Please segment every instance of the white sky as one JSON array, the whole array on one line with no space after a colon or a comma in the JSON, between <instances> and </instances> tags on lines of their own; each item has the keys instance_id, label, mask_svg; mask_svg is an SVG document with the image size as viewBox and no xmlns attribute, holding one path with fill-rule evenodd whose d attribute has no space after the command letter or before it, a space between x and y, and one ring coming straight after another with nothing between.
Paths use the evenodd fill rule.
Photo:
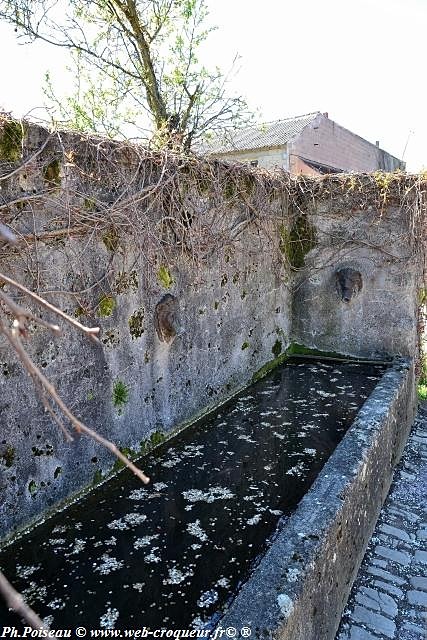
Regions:
<instances>
[{"instance_id":1,"label":"white sky","mask_svg":"<svg viewBox=\"0 0 427 640\"><path fill-rule=\"evenodd\" d=\"M204 52L204 61L208 67L218 65L227 70L236 53L241 55L239 74L233 78L233 89L245 96L251 107L260 109L260 119L266 121L319 110L328 112L330 118L372 142L379 140L382 148L401 158L406 145L405 158L408 170L415 171L427 166L426 60L427 0L243 0L207 0L210 7L210 22L219 28L211 36ZM49 69L56 81L61 78L66 61L62 51L42 44L18 45L12 28L0 23L0 106L20 117L45 103L41 89L45 72Z\"/></svg>"}]
</instances>

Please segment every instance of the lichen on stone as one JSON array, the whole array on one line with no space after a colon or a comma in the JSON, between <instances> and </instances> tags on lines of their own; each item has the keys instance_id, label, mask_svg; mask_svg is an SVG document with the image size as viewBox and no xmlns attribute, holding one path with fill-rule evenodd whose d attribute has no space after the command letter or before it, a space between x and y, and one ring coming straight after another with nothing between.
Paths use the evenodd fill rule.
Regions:
<instances>
[{"instance_id":1,"label":"lichen on stone","mask_svg":"<svg viewBox=\"0 0 427 640\"><path fill-rule=\"evenodd\" d=\"M128 321L130 334L133 340L141 337L144 332L144 310L145 309L141 308L136 311L130 316Z\"/></svg>"},{"instance_id":2,"label":"lichen on stone","mask_svg":"<svg viewBox=\"0 0 427 640\"><path fill-rule=\"evenodd\" d=\"M117 294L123 294L129 291L137 291L139 286L138 277L136 270L133 270L128 272L124 271L119 272L116 279L114 289Z\"/></svg>"},{"instance_id":3,"label":"lichen on stone","mask_svg":"<svg viewBox=\"0 0 427 640\"><path fill-rule=\"evenodd\" d=\"M6 467L9 468L13 465L15 458L16 455L16 451L14 447L10 445L7 445L4 450L0 453L0 459L2 459Z\"/></svg>"}]
</instances>

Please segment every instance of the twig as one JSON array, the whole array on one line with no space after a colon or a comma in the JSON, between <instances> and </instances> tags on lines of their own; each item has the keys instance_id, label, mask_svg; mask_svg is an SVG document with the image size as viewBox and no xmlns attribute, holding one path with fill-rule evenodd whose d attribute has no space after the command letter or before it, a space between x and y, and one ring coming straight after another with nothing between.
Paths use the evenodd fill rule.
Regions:
<instances>
[{"instance_id":1,"label":"twig","mask_svg":"<svg viewBox=\"0 0 427 640\"><path fill-rule=\"evenodd\" d=\"M96 337L100 330L98 326L92 328L86 327L73 318L69 316L58 308L48 302L21 284L10 278L2 273L0 273L0 279L23 292L31 298L38 302L42 306L48 309L57 315L61 317L67 322L78 329L84 334L97 343L100 343Z\"/></svg>"},{"instance_id":2,"label":"twig","mask_svg":"<svg viewBox=\"0 0 427 640\"><path fill-rule=\"evenodd\" d=\"M3 574L0 569L0 592L6 601L7 605L18 614L34 629L38 629L47 630L47 628L39 617L25 602L21 594L16 591Z\"/></svg>"}]
</instances>

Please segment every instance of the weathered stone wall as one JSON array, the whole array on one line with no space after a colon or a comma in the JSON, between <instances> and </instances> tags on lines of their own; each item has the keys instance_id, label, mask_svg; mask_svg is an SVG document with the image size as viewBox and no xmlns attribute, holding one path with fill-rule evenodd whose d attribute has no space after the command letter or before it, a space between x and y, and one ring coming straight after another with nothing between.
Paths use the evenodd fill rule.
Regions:
<instances>
[{"instance_id":1,"label":"weathered stone wall","mask_svg":"<svg viewBox=\"0 0 427 640\"><path fill-rule=\"evenodd\" d=\"M84 324L101 327L100 345L94 344L76 330L60 323L65 330L62 338L53 337L47 330L33 326L25 343L30 356L52 382L77 417L131 455L143 451L148 438L155 444L167 433L224 400L250 381L253 374L290 344L290 288L283 286L287 268L280 259L278 221L268 219L265 225L245 221L246 207L230 205L217 248L202 258L179 247L173 254L157 256L162 247L156 244L154 253L138 246L139 234L128 232L118 239L107 230L98 234L89 226L96 198L110 206L118 194L100 183L91 186L90 196L72 164L58 166L58 184L46 193L45 172L57 156L50 143L32 164L6 181L1 192L3 202L25 199L20 209L15 212L14 227L26 240L16 249L3 245L0 257L0 270L35 289ZM1 431L0 446L0 529L2 535L38 516L48 507L78 491L111 470L116 458L89 438L74 434L74 442L65 442L63 435L44 410L31 381L1 337L0 408ZM173 295L179 303L179 331L172 344L160 340L155 328L156 306L166 294ZM70 232L56 236L43 235L63 228L64 215L57 212L67 198L71 199L70 211L78 207L87 211L88 225L82 232L71 225ZM28 154L40 147L44 131L34 130L28 144ZM62 141L81 153L84 141L64 136ZM3 290L28 305L28 300L3 282ZM119 194L132 174L133 166L119 177ZM41 310L44 319L58 320ZM240 224L245 228L238 235L235 230ZM41 309L29 304L38 315ZM43 198L29 206L43 192Z\"/></svg>"},{"instance_id":2,"label":"weathered stone wall","mask_svg":"<svg viewBox=\"0 0 427 640\"><path fill-rule=\"evenodd\" d=\"M18 247L0 246L0 272L14 276L87 325L101 327L100 346L68 327L61 339L44 330L31 325L27 351L78 417L130 454L143 451L148 439L155 443L172 430L224 400L248 382L265 364L281 355L292 342L356 356L381 357L399 354L413 357L416 350L418 267L410 251L407 209L370 206L355 211L342 191L335 187L335 197L296 198L291 179L283 180L283 192L263 200L258 198L243 167L235 170L249 188L240 192L235 180L225 183L222 204L209 198L210 185L200 178L197 191L189 190L178 180L179 164L164 183L174 185L151 210L142 196L151 183L161 179L164 166L160 156L132 159L128 147L114 146L114 165L105 161L112 154L110 142L92 140L90 145L78 135L64 134L50 139L44 129L33 127L25 132L24 156L28 161L20 168L22 152L2 165L2 175L14 172L0 183L0 212L3 221L12 225L20 240ZM0 535L5 535L109 472L114 464L111 454L91 440L75 434L74 442L67 442L42 407L29 378L3 341L0 345ZM155 328L156 307L168 293L179 301L181 330L171 344L160 340ZM194 227L191 246L162 244L168 216L160 217L160 208L170 203L176 191L181 192L180 209L171 229ZM349 302L343 302L335 287L335 271L348 267L361 273L362 287ZM121 232L125 219L119 205L133 194L133 223ZM27 306L28 300L3 282L3 289ZM195 221L185 213L190 202L199 215ZM296 242L298 232L311 236ZM212 172L223 166L212 162ZM103 215L113 222L103 226ZM303 194L311 186L304 183ZM140 234L145 224L149 232Z\"/></svg>"},{"instance_id":3,"label":"weathered stone wall","mask_svg":"<svg viewBox=\"0 0 427 640\"><path fill-rule=\"evenodd\" d=\"M374 206L353 210L344 197L336 201L326 200L307 206L306 211L316 238L316 245L305 257L305 265L296 276L296 285L293 303L292 337L296 342L322 350L370 358L382 358L390 354L412 356L416 353L418 301L416 292L420 285L420 262L410 242L410 220L406 212L396 207L387 207L382 211ZM336 273L342 269L348 269L361 274L361 287L349 302L343 301L338 293Z\"/></svg>"}]
</instances>

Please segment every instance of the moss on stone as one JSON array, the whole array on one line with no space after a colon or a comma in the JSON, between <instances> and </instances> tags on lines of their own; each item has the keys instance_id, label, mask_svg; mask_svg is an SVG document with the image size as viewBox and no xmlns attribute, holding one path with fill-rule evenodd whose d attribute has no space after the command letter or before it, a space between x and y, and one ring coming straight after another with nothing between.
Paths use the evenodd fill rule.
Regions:
<instances>
[{"instance_id":1,"label":"moss on stone","mask_svg":"<svg viewBox=\"0 0 427 640\"><path fill-rule=\"evenodd\" d=\"M28 485L28 490L31 496L34 498L38 490L38 486L36 482L33 480L31 480Z\"/></svg>"},{"instance_id":2,"label":"moss on stone","mask_svg":"<svg viewBox=\"0 0 427 640\"><path fill-rule=\"evenodd\" d=\"M281 341L277 339L274 344L272 348L272 352L273 354L276 358L279 357L282 352L282 343Z\"/></svg>"},{"instance_id":3,"label":"moss on stone","mask_svg":"<svg viewBox=\"0 0 427 640\"><path fill-rule=\"evenodd\" d=\"M98 485L103 479L103 475L101 470L97 469L94 474L92 482L92 485Z\"/></svg>"},{"instance_id":4,"label":"moss on stone","mask_svg":"<svg viewBox=\"0 0 427 640\"><path fill-rule=\"evenodd\" d=\"M132 339L136 339L141 337L144 332L144 309L142 308L133 313L129 318L128 322L129 326L129 329Z\"/></svg>"},{"instance_id":5,"label":"moss on stone","mask_svg":"<svg viewBox=\"0 0 427 640\"><path fill-rule=\"evenodd\" d=\"M158 270L157 275L158 280L161 286L165 288L165 289L169 289L172 285L174 281L174 280L167 266L163 265L161 265Z\"/></svg>"},{"instance_id":6,"label":"moss on stone","mask_svg":"<svg viewBox=\"0 0 427 640\"><path fill-rule=\"evenodd\" d=\"M60 186L61 182L61 175L60 177L61 165L59 159L55 159L52 161L43 168L43 176L44 180L48 185L53 186Z\"/></svg>"},{"instance_id":7,"label":"moss on stone","mask_svg":"<svg viewBox=\"0 0 427 640\"><path fill-rule=\"evenodd\" d=\"M100 300L98 304L98 315L101 317L107 317L111 316L113 312L116 307L116 303L115 299L111 296L103 296Z\"/></svg>"},{"instance_id":8,"label":"moss on stone","mask_svg":"<svg viewBox=\"0 0 427 640\"><path fill-rule=\"evenodd\" d=\"M252 383L256 382L264 377L277 367L293 356L307 356L322 359L331 359L339 361L365 361L354 357L350 358L341 354L334 352L327 352L316 349L306 347L303 345L296 343L291 343L286 350L264 365L256 372L252 375ZM278 351L277 343L280 343L280 348L282 348L282 343L278 339L272 349L273 350Z\"/></svg>"},{"instance_id":9,"label":"moss on stone","mask_svg":"<svg viewBox=\"0 0 427 640\"><path fill-rule=\"evenodd\" d=\"M5 449L0 455L0 459L2 459L3 460L6 467L9 468L13 465L15 459L16 453L16 451L14 447L10 445L7 445Z\"/></svg>"},{"instance_id":10,"label":"moss on stone","mask_svg":"<svg viewBox=\"0 0 427 640\"><path fill-rule=\"evenodd\" d=\"M121 413L122 408L126 405L129 399L129 389L123 381L119 380L114 383L113 387L112 398L113 404L119 411Z\"/></svg>"},{"instance_id":11,"label":"moss on stone","mask_svg":"<svg viewBox=\"0 0 427 640\"><path fill-rule=\"evenodd\" d=\"M102 236L102 240L107 250L112 252L116 252L118 248L119 244L119 235L114 227L110 227ZM86 199L85 202L86 204Z\"/></svg>"},{"instance_id":12,"label":"moss on stone","mask_svg":"<svg viewBox=\"0 0 427 640\"><path fill-rule=\"evenodd\" d=\"M293 221L289 229L284 224L280 225L279 231L280 235L280 240L279 247L281 252L286 259L293 270L301 269L304 265L305 257L315 245L315 231L306 214L300 213Z\"/></svg>"},{"instance_id":13,"label":"moss on stone","mask_svg":"<svg viewBox=\"0 0 427 640\"><path fill-rule=\"evenodd\" d=\"M242 345L241 347L242 351L247 349L250 346L249 342L245 341Z\"/></svg>"},{"instance_id":14,"label":"moss on stone","mask_svg":"<svg viewBox=\"0 0 427 640\"><path fill-rule=\"evenodd\" d=\"M256 372L252 375L252 383L259 381L281 364L289 357L285 351L278 357L268 362L264 365Z\"/></svg>"},{"instance_id":15,"label":"moss on stone","mask_svg":"<svg viewBox=\"0 0 427 640\"><path fill-rule=\"evenodd\" d=\"M25 125L18 121L12 120L4 120L0 122L0 160L8 162L16 162L22 158L22 144L26 129Z\"/></svg>"},{"instance_id":16,"label":"moss on stone","mask_svg":"<svg viewBox=\"0 0 427 640\"><path fill-rule=\"evenodd\" d=\"M140 446L140 453L145 454L149 452L153 449L161 444L166 440L166 436L163 432L159 431L155 431L145 440L141 441Z\"/></svg>"},{"instance_id":17,"label":"moss on stone","mask_svg":"<svg viewBox=\"0 0 427 640\"><path fill-rule=\"evenodd\" d=\"M84 208L89 211L93 211L94 210L96 205L96 201L94 198L90 197L85 197L83 203Z\"/></svg>"}]
</instances>

